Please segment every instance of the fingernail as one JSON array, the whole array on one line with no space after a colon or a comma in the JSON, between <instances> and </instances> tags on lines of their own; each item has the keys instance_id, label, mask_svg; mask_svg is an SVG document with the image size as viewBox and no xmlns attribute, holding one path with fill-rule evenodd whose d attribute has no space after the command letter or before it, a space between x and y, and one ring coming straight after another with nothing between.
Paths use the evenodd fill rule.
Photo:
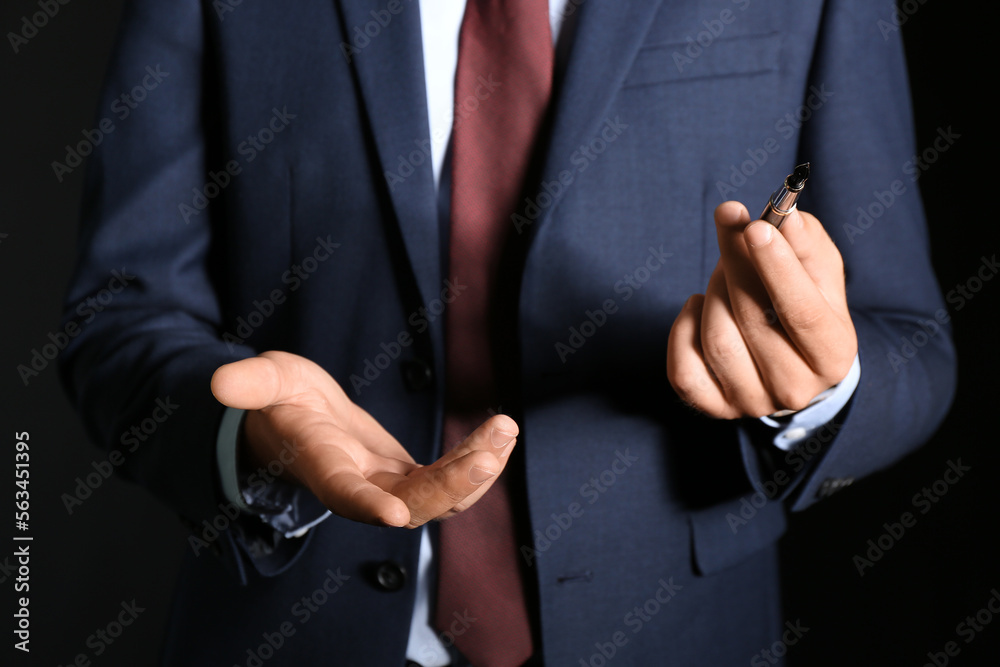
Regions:
<instances>
[{"instance_id":1,"label":"fingernail","mask_svg":"<svg viewBox=\"0 0 1000 667\"><path fill-rule=\"evenodd\" d=\"M506 433L494 427L491 432L491 441L494 447L499 448L505 447L517 437L512 434Z\"/></svg>"},{"instance_id":2,"label":"fingernail","mask_svg":"<svg viewBox=\"0 0 1000 667\"><path fill-rule=\"evenodd\" d=\"M750 245L756 247L766 245L771 241L773 233L773 226L766 222L755 222L746 228L744 233L747 240Z\"/></svg>"},{"instance_id":3,"label":"fingernail","mask_svg":"<svg viewBox=\"0 0 1000 667\"><path fill-rule=\"evenodd\" d=\"M469 481L474 485L480 485L487 481L496 475L496 473L476 467L471 467L469 474Z\"/></svg>"}]
</instances>

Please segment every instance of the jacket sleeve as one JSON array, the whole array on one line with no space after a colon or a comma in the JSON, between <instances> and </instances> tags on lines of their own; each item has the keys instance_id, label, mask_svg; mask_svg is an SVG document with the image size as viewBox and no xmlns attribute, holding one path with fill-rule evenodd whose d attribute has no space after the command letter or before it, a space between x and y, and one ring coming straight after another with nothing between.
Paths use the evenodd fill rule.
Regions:
<instances>
[{"instance_id":1,"label":"jacket sleeve","mask_svg":"<svg viewBox=\"0 0 1000 667\"><path fill-rule=\"evenodd\" d=\"M64 323L75 323L79 330L60 358L62 379L91 439L105 447L122 451L125 460L118 470L178 513L192 529L192 549L220 554L243 575L243 561L235 556L234 527L251 527L253 518L235 512L221 491L216 461L216 437L224 408L210 394L210 375L222 364L253 355L254 350L222 340L223 325L217 287L226 279L226 256L221 252L216 201L195 213L181 207L197 201L192 191L205 190L207 175L213 164L212 130L220 115L204 94L207 75L202 12L212 8L192 0L172 2L128 2L101 99L100 114L114 126L95 145L88 168L78 245L78 262L64 307ZM159 401L174 407L167 416L155 411ZM115 271L125 278L110 286Z\"/></svg>"},{"instance_id":2,"label":"jacket sleeve","mask_svg":"<svg viewBox=\"0 0 1000 667\"><path fill-rule=\"evenodd\" d=\"M780 469L799 481L792 495L792 509L802 510L837 487L892 464L925 442L945 417L955 391L955 357L948 315L932 270L929 245L917 181L920 171L917 163L906 69L898 27L891 23L894 7L892 1L830 0L825 5L802 113L811 117L803 124L798 153L800 161L811 161L814 169L801 207L815 214L823 223L844 257L848 301L858 336L861 380L850 402L835 419L790 453L772 452L770 465L761 465L748 438L744 438L744 454L757 489Z\"/></svg>"}]
</instances>

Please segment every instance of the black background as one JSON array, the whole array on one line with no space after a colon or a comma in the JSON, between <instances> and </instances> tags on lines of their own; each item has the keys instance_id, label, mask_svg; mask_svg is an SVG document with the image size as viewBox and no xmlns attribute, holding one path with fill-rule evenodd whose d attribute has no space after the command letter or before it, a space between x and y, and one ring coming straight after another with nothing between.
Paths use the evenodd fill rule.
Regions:
<instances>
[{"instance_id":1,"label":"black background","mask_svg":"<svg viewBox=\"0 0 1000 667\"><path fill-rule=\"evenodd\" d=\"M117 26L121 2L69 2L15 55L5 36L2 46L2 173L0 177L0 287L3 297L0 331L0 471L0 505L13 501L15 432L30 432L31 482L31 657L13 651L14 576L0 573L0 635L8 664L64 665L81 652L93 655L86 638L116 618L122 602L134 601L145 610L93 665L153 665L187 535L175 517L137 488L111 477L69 516L60 499L106 455L88 443L62 392L52 364L25 387L16 372L57 328L62 296L73 265L76 218L83 181L81 168L57 181L50 166L94 124L97 96ZM951 310L960 359L958 396L949 418L927 446L895 467L859 482L806 513L795 516L784 542L786 617L810 629L788 653L791 665L924 665L930 652L942 652L947 641L956 641L961 651L949 665L1000 665L1000 617L967 643L955 628L967 616L976 614L1000 585L997 487L997 314L1000 280L987 282L961 310ZM920 149L930 147L940 128L950 128L961 137L925 172L919 182L928 212L935 268L945 292L967 282L998 250L996 184L986 165L994 134L986 125L986 109L995 109L995 56L987 57L986 11L942 0L909 1L903 30L909 58ZM940 478L951 459L973 468L916 522L861 578L852 560L905 511L914 511L911 497ZM34 0L5 0L0 11L0 31L20 31L21 17L39 11ZM0 568L14 549L12 507L0 518Z\"/></svg>"}]
</instances>

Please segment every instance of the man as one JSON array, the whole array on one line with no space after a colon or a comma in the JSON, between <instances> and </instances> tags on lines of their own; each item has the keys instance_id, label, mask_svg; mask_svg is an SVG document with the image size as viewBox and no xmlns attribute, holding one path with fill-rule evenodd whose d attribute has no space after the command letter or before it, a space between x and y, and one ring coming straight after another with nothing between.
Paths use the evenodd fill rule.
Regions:
<instances>
[{"instance_id":1,"label":"man","mask_svg":"<svg viewBox=\"0 0 1000 667\"><path fill-rule=\"evenodd\" d=\"M147 1L130 5L107 87L109 102L153 67L164 80L98 149L91 167L78 273L67 303L77 304L122 266L136 279L76 336L64 359L66 380L94 437L106 443L167 395L179 406L123 467L192 525L192 548L179 586L164 658L165 664L461 664L521 664L734 664L747 661L789 633L778 606L776 545L785 515L901 457L928 436L947 410L953 387L953 355L932 273L916 189L890 189L913 149L905 75L899 42L883 39L876 23L891 7L857 0L757 4L748 0L666 3L562 2L506 5L501 39L492 3L303 2L280 5ZM804 207L776 231L730 198L756 207L797 163L813 161ZM466 209L494 196L495 183L511 185L487 217L503 222L489 242L467 235ZM466 46L503 47L524 31L526 48L555 43L549 54L467 55ZM522 111L497 114L527 89L539 93ZM921 331L928 342L915 355L901 356L901 345ZM468 149L489 133L510 151Z\"/></svg>"}]
</instances>

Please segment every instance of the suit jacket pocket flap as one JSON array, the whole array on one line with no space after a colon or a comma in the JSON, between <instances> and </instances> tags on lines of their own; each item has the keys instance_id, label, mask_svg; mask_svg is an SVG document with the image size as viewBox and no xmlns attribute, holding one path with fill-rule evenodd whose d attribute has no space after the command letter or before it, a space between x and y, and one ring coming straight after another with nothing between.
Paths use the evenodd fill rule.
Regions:
<instances>
[{"instance_id":1,"label":"suit jacket pocket flap","mask_svg":"<svg viewBox=\"0 0 1000 667\"><path fill-rule=\"evenodd\" d=\"M692 513L689 517L692 535L693 553L696 570L699 574L708 575L737 564L759 550L776 542L784 532L786 527L785 507L778 501L770 501L759 509L738 499ZM752 516L750 510L756 510Z\"/></svg>"},{"instance_id":2,"label":"suit jacket pocket flap","mask_svg":"<svg viewBox=\"0 0 1000 667\"><path fill-rule=\"evenodd\" d=\"M744 75L777 70L778 66L781 35L777 32L764 34L746 35L727 38L721 37L703 47L696 42L654 44L643 47L637 55L624 83L626 87L731 75Z\"/></svg>"}]
</instances>

